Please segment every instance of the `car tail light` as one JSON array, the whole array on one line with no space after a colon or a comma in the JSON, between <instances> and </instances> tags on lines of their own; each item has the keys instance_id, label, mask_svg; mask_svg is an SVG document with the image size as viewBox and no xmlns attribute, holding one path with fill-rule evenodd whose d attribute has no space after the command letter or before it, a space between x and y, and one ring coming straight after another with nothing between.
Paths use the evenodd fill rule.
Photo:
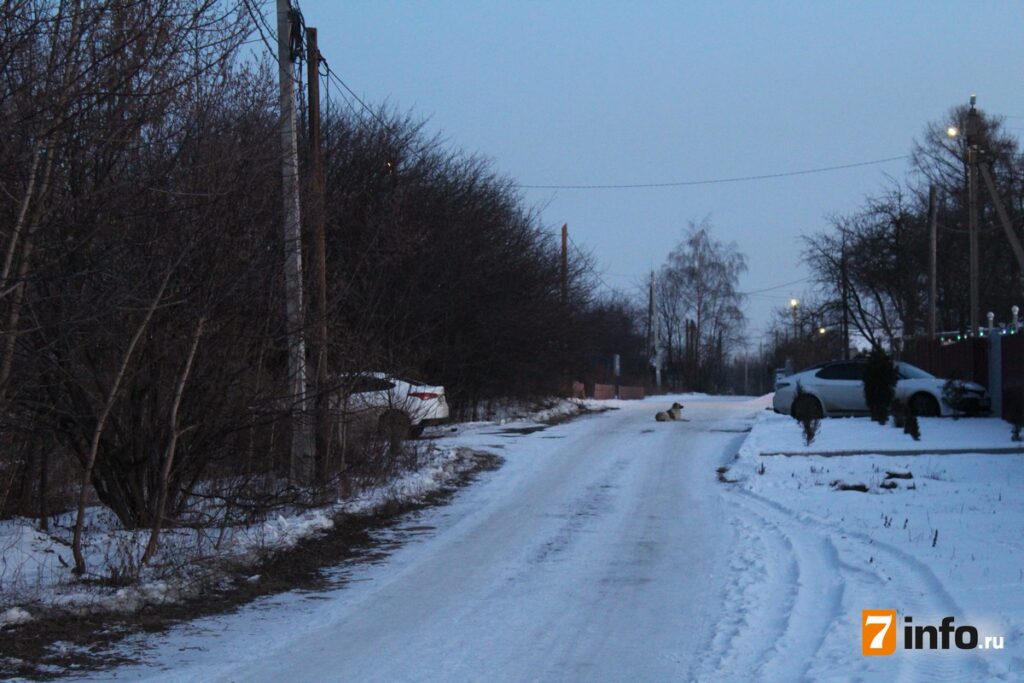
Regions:
<instances>
[{"instance_id":1,"label":"car tail light","mask_svg":"<svg viewBox=\"0 0 1024 683\"><path fill-rule=\"evenodd\" d=\"M434 399L438 397L438 393L426 392L413 392L409 394L410 396L418 399L425 400Z\"/></svg>"}]
</instances>

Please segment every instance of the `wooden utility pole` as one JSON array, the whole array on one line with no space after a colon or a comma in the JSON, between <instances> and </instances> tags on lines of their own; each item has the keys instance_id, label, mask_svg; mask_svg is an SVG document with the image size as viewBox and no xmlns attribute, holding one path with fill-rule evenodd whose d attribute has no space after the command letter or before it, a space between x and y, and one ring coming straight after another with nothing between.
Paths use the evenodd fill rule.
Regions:
<instances>
[{"instance_id":1,"label":"wooden utility pole","mask_svg":"<svg viewBox=\"0 0 1024 683\"><path fill-rule=\"evenodd\" d=\"M655 278L654 273L652 270L649 285L649 301L647 319L647 350L652 364L654 363L655 349L654 314L655 307L654 302L654 286Z\"/></svg>"},{"instance_id":2,"label":"wooden utility pole","mask_svg":"<svg viewBox=\"0 0 1024 683\"><path fill-rule=\"evenodd\" d=\"M977 165L996 210L997 214L1006 236L1020 268L1024 273L1024 249L1001 199L987 164L982 162Z\"/></svg>"},{"instance_id":3,"label":"wooden utility pole","mask_svg":"<svg viewBox=\"0 0 1024 683\"><path fill-rule=\"evenodd\" d=\"M749 395L749 355L747 347L745 341L744 350L744 392L743 390L744 395Z\"/></svg>"},{"instance_id":4,"label":"wooden utility pole","mask_svg":"<svg viewBox=\"0 0 1024 683\"><path fill-rule=\"evenodd\" d=\"M319 87L319 74L320 54L318 49L317 28L307 27L306 31L309 128L313 181L311 224L314 232L317 269L317 354L316 377L316 424L315 437L317 473L320 482L326 481L330 473L331 431L327 351L328 347L326 249L325 226L325 182L321 143L321 125Z\"/></svg>"},{"instance_id":5,"label":"wooden utility pole","mask_svg":"<svg viewBox=\"0 0 1024 683\"><path fill-rule=\"evenodd\" d=\"M295 117L294 64L298 56L293 49L293 13L288 0L277 0L277 21L280 100L280 131L282 162L284 269L288 358L289 399L291 403L292 436L289 473L292 483L307 484L312 480L312 455L308 421L306 417L306 365L303 329L302 255L299 192L299 171Z\"/></svg>"},{"instance_id":6,"label":"wooden utility pole","mask_svg":"<svg viewBox=\"0 0 1024 683\"><path fill-rule=\"evenodd\" d=\"M842 230L841 265L842 319L841 324L842 326L843 360L849 360L850 352L849 315L848 282L847 261L846 234L845 229Z\"/></svg>"},{"instance_id":7,"label":"wooden utility pole","mask_svg":"<svg viewBox=\"0 0 1024 683\"><path fill-rule=\"evenodd\" d=\"M562 225L561 234L561 299L564 306L567 302L568 276L568 234L567 223Z\"/></svg>"},{"instance_id":8,"label":"wooden utility pole","mask_svg":"<svg viewBox=\"0 0 1024 683\"><path fill-rule=\"evenodd\" d=\"M978 204L977 177L979 121L977 112L975 108L975 96L972 94L970 102L971 106L967 117L967 132L966 136L967 146L968 202L969 260L970 310L970 336L977 335L979 325L979 274L978 251Z\"/></svg>"},{"instance_id":9,"label":"wooden utility pole","mask_svg":"<svg viewBox=\"0 0 1024 683\"><path fill-rule=\"evenodd\" d=\"M937 281L937 209L936 188L934 184L929 187L929 196L928 215L930 236L929 243L929 297L928 330L929 338L934 340L936 336Z\"/></svg>"}]
</instances>

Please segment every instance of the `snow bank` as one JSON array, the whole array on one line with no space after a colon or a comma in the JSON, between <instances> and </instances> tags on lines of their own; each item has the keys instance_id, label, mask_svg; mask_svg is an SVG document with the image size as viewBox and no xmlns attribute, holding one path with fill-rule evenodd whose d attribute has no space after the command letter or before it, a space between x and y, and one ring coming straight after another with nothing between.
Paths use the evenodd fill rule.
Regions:
<instances>
[{"instance_id":1,"label":"snow bank","mask_svg":"<svg viewBox=\"0 0 1024 683\"><path fill-rule=\"evenodd\" d=\"M145 606L176 602L194 596L223 579L225 562L243 566L253 565L266 555L285 550L334 527L334 517L340 514L367 514L389 502L415 499L444 486L471 465L454 447L434 450L420 469L407 473L387 485L363 492L357 499L336 502L313 510L283 509L264 522L247 526L208 530L168 529L162 534L160 551L149 567L140 564L150 530L129 532L119 529L116 518L103 508L89 508L83 547L89 574L84 581L75 580L70 571L74 564L70 544L74 518L70 513L55 520L50 535L37 530L35 520L17 518L0 522L0 608L9 607L1 623L16 625L19 606L30 605L81 612L133 612Z\"/></svg>"},{"instance_id":2,"label":"snow bank","mask_svg":"<svg viewBox=\"0 0 1024 683\"><path fill-rule=\"evenodd\" d=\"M879 425L866 417L822 419L818 435L810 446L805 445L799 424L791 417L763 410L758 416L753 429L743 446L743 455L776 454L839 454L851 452L875 452L890 453L895 451L933 453L937 451L961 450L966 451L1004 450L1018 447L1024 452L1024 443L1012 443L1010 425L999 418L967 418L956 420L948 418L919 418L921 440L917 441L890 425Z\"/></svg>"},{"instance_id":3,"label":"snow bank","mask_svg":"<svg viewBox=\"0 0 1024 683\"><path fill-rule=\"evenodd\" d=\"M463 426L495 424L502 425L517 421L544 422L570 417L588 411L607 409L607 401L598 401L591 399L571 399L553 397L540 400L499 400L486 403L481 410L483 419L464 423Z\"/></svg>"},{"instance_id":4,"label":"snow bank","mask_svg":"<svg viewBox=\"0 0 1024 683\"><path fill-rule=\"evenodd\" d=\"M0 629L5 626L22 624L33 620L32 614L23 609L15 607L0 613Z\"/></svg>"}]
</instances>

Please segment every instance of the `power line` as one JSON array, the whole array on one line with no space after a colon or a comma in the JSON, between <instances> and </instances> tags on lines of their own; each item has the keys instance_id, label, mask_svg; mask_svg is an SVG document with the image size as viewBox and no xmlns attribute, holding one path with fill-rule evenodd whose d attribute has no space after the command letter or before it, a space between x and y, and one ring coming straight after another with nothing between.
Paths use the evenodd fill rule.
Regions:
<instances>
[{"instance_id":1,"label":"power line","mask_svg":"<svg viewBox=\"0 0 1024 683\"><path fill-rule=\"evenodd\" d=\"M363 109L381 125L390 132L392 127L385 121L368 105L363 101L327 63L326 60L321 60L325 65L329 77L333 78L340 87L355 99Z\"/></svg>"},{"instance_id":2,"label":"power line","mask_svg":"<svg viewBox=\"0 0 1024 683\"><path fill-rule=\"evenodd\" d=\"M737 292L738 294L745 295L750 295L763 293L780 289L802 283L812 278L809 277L805 277L789 282L774 286L761 289L742 292Z\"/></svg>"},{"instance_id":3,"label":"power line","mask_svg":"<svg viewBox=\"0 0 1024 683\"><path fill-rule=\"evenodd\" d=\"M590 272L598 281L602 285L609 291L614 294L625 297L629 295L623 290L617 287L613 287L605 281L599 272L595 269ZM584 259L589 258L589 254L583 251L575 242L570 234L567 235L569 242L578 255Z\"/></svg>"},{"instance_id":4,"label":"power line","mask_svg":"<svg viewBox=\"0 0 1024 683\"><path fill-rule=\"evenodd\" d=\"M903 155L867 161L802 170L775 173L722 178L685 181L629 184L568 184L562 185L522 184L515 185L522 189L575 189L579 190L602 189L634 189L675 187L732 183L814 174L867 166L875 165L908 159L910 155Z\"/></svg>"},{"instance_id":5,"label":"power line","mask_svg":"<svg viewBox=\"0 0 1024 683\"><path fill-rule=\"evenodd\" d=\"M249 0L243 0L246 10L252 19L259 34L260 39L263 43L272 57L276 57L276 52L267 38L264 32L264 26L267 32L273 37L273 41L276 42L277 38L272 29L267 23L262 11L257 12L251 5Z\"/></svg>"}]
</instances>

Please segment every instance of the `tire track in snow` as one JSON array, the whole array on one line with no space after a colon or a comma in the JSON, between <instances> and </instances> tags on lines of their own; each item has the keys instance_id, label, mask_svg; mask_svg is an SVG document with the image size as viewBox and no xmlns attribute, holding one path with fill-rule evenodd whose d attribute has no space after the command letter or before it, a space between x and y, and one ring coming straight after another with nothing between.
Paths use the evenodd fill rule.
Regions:
<instances>
[{"instance_id":1,"label":"tire track in snow","mask_svg":"<svg viewBox=\"0 0 1024 683\"><path fill-rule=\"evenodd\" d=\"M804 680L810 667L828 632L839 616L845 582L840 573L826 570L838 565L838 554L830 540L817 534L790 533L772 510L763 508L757 501L733 496L735 515L741 545L760 549L760 558L749 559L750 551L744 552L748 565L759 569L759 575L751 580L743 578L742 569L730 598L738 602L726 606L726 612L745 614L734 633L735 621L713 647L717 661L700 679L735 680L737 676L752 676L757 680ZM754 538L760 543L749 543Z\"/></svg>"},{"instance_id":2,"label":"tire track in snow","mask_svg":"<svg viewBox=\"0 0 1024 683\"><path fill-rule=\"evenodd\" d=\"M974 681L995 679L980 655L961 651L914 651L899 649L892 657L863 657L859 650L860 609L895 607L901 616L911 614L917 623L937 623L945 615L963 615L952 596L928 566L902 550L858 532L852 532L795 511L743 488L733 489L728 497L742 513L762 522L771 533L789 538L798 568L796 602L774 653L761 665L758 678L765 680L800 680L839 676L852 680L874 680L879 676L902 683L921 681ZM866 593L874 604L843 604L847 585L865 588L855 600L863 600ZM763 593L781 590L770 582L758 587ZM858 567L866 556L872 558L870 571ZM834 535L841 539L842 554L831 539ZM767 563L780 561L768 554Z\"/></svg>"},{"instance_id":3,"label":"tire track in snow","mask_svg":"<svg viewBox=\"0 0 1024 683\"><path fill-rule=\"evenodd\" d=\"M694 680L735 680L741 672L751 673L759 668L776 640L781 637L787 627L786 615L791 611L796 591L764 591L758 587L767 585L790 584L797 571L795 563L790 561L783 567L766 559L785 551L784 538L762 533L761 525L751 523L749 519L736 516L730 520L736 534L736 546L739 550L730 563L730 572L733 578L726 590L723 618L709 646L709 654Z\"/></svg>"}]
</instances>

